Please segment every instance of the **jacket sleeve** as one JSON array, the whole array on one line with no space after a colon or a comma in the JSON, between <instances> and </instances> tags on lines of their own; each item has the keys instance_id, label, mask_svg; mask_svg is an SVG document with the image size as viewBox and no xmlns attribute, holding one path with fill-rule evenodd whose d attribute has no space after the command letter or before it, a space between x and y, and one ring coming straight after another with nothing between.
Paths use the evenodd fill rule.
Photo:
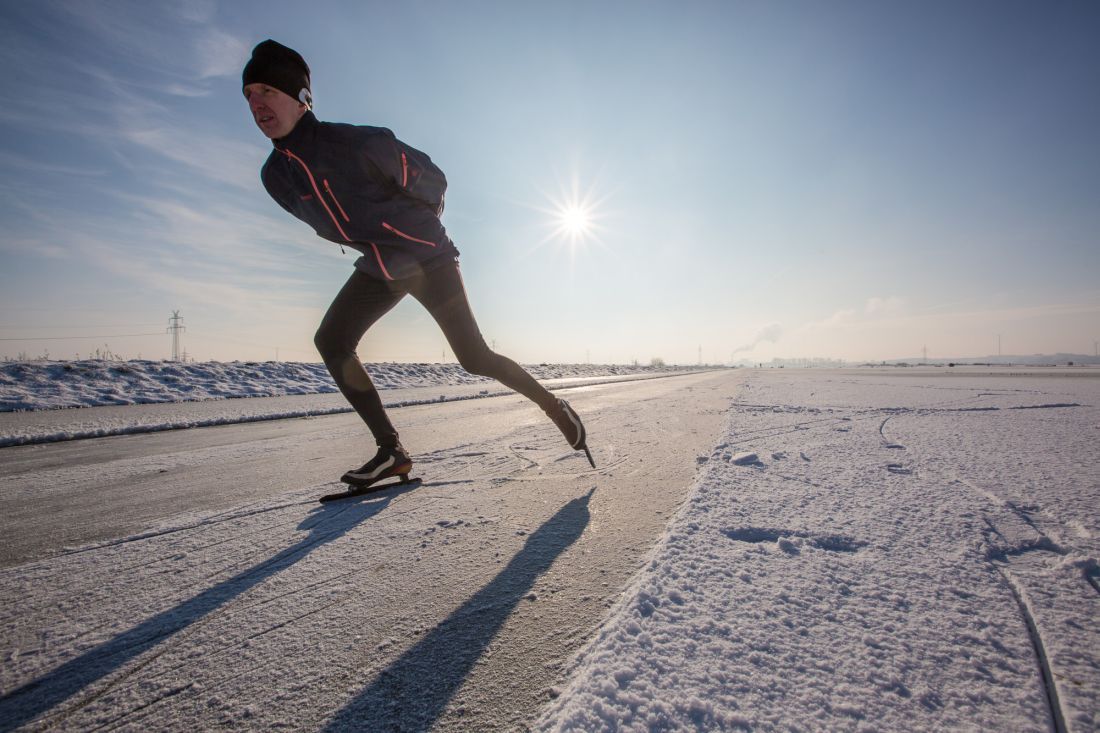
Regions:
<instances>
[{"instance_id":1,"label":"jacket sleeve","mask_svg":"<svg viewBox=\"0 0 1100 733\"><path fill-rule=\"evenodd\" d=\"M384 186L392 187L394 192L420 201L435 211L437 216L442 214L447 183L444 173L433 163L428 155L398 140L391 131L381 128L378 133L368 136L362 151L367 172Z\"/></svg>"},{"instance_id":2,"label":"jacket sleeve","mask_svg":"<svg viewBox=\"0 0 1100 733\"><path fill-rule=\"evenodd\" d=\"M281 186L274 180L274 176L270 170L271 161L267 160L261 170L261 182L270 197L285 210L293 215L294 213L290 207L283 199L281 195L284 191L285 186Z\"/></svg>"}]
</instances>

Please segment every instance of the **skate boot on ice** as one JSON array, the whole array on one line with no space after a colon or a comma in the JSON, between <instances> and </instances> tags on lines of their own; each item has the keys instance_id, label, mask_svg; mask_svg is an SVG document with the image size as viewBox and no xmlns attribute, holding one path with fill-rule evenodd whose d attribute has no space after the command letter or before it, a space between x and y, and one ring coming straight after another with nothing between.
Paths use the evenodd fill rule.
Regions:
<instances>
[{"instance_id":1,"label":"skate boot on ice","mask_svg":"<svg viewBox=\"0 0 1100 733\"><path fill-rule=\"evenodd\" d=\"M399 444L395 446L379 446L378 453L368 462L358 469L349 471L342 476L341 481L356 487L367 487L377 482L398 475L405 483L412 468L412 462L410 457L403 447Z\"/></svg>"},{"instance_id":2,"label":"skate boot on ice","mask_svg":"<svg viewBox=\"0 0 1100 733\"><path fill-rule=\"evenodd\" d=\"M578 415L564 399L557 399L554 407L547 411L548 416L552 419L572 447L577 450L583 450L590 464L595 468L594 460L586 444L586 431Z\"/></svg>"}]
</instances>

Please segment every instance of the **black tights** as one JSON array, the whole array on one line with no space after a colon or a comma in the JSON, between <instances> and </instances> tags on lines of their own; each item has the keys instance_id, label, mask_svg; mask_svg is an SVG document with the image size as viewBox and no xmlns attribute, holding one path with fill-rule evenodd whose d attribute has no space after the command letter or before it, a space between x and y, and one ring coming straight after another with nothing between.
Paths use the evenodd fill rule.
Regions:
<instances>
[{"instance_id":1,"label":"black tights","mask_svg":"<svg viewBox=\"0 0 1100 733\"><path fill-rule=\"evenodd\" d=\"M555 405L555 398L514 361L490 350L482 337L468 301L457 262L449 261L411 277L393 281L377 280L356 270L341 289L326 313L315 336L315 344L326 366L342 393L367 425L379 446L393 446L399 443L398 433L388 418L379 395L356 352L357 345L367 329L409 293L424 306L440 326L455 356L467 372L493 378L532 400L545 411Z\"/></svg>"}]
</instances>

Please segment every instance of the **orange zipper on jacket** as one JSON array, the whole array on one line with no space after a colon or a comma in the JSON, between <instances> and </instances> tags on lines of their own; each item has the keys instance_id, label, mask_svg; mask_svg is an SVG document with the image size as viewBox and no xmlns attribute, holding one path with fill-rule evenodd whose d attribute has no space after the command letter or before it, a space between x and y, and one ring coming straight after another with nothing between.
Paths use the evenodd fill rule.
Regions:
<instances>
[{"instance_id":1,"label":"orange zipper on jacket","mask_svg":"<svg viewBox=\"0 0 1100 733\"><path fill-rule=\"evenodd\" d=\"M300 158L287 149L278 149L289 158L299 163L306 173L311 185L324 208L332 220L340 234L344 237L346 241L352 241L343 229L339 221L325 200L318 187L311 171L306 163Z\"/></svg>"},{"instance_id":2,"label":"orange zipper on jacket","mask_svg":"<svg viewBox=\"0 0 1100 733\"><path fill-rule=\"evenodd\" d=\"M377 245L373 242L368 242L371 246L377 262L382 273L387 280L394 280L386 268L383 261L381 254Z\"/></svg>"},{"instance_id":3,"label":"orange zipper on jacket","mask_svg":"<svg viewBox=\"0 0 1100 733\"><path fill-rule=\"evenodd\" d=\"M323 185L325 189L329 194L344 220L350 223L350 219L340 204L333 191L327 179L323 179Z\"/></svg>"},{"instance_id":4,"label":"orange zipper on jacket","mask_svg":"<svg viewBox=\"0 0 1100 733\"><path fill-rule=\"evenodd\" d=\"M382 222L382 227L396 235L404 239L426 245L433 247L437 246L435 243L428 241L416 238L410 235L406 234L395 228L387 222Z\"/></svg>"}]
</instances>

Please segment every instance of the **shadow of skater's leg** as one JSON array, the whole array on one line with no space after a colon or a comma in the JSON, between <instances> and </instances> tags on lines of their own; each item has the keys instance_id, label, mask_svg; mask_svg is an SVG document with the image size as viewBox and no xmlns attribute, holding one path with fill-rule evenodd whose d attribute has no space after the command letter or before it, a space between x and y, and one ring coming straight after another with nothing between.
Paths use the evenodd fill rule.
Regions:
<instances>
[{"instance_id":1,"label":"shadow of skater's leg","mask_svg":"<svg viewBox=\"0 0 1100 733\"><path fill-rule=\"evenodd\" d=\"M521 551L491 580L417 643L378 674L367 687L332 718L323 730L327 733L351 730L429 731L445 713L448 705L518 605L543 573L582 536L591 519L589 506L595 487L587 495L573 499L530 535Z\"/></svg>"},{"instance_id":2,"label":"shadow of skater's leg","mask_svg":"<svg viewBox=\"0 0 1100 733\"><path fill-rule=\"evenodd\" d=\"M45 675L0 696L0 731L9 731L34 721L38 722L37 730L61 724L68 715L84 704L77 701L72 709L54 709L132 662L143 654L301 560L318 547L338 539L367 519L381 512L396 495L391 493L380 501L351 507L316 509L298 529L309 529L310 534L295 544L245 570L202 591L196 595L141 622L111 639L62 664ZM106 690L102 689L84 701L95 699Z\"/></svg>"}]
</instances>

